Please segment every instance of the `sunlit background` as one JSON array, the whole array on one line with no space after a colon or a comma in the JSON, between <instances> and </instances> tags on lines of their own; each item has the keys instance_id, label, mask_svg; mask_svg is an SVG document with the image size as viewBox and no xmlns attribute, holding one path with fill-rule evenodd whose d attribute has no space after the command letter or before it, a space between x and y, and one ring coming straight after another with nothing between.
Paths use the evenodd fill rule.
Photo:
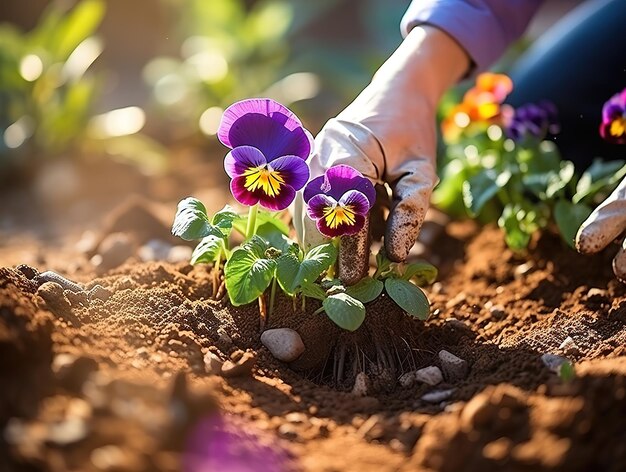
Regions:
<instances>
[{"instance_id":1,"label":"sunlit background","mask_svg":"<svg viewBox=\"0 0 626 472\"><path fill-rule=\"evenodd\" d=\"M0 200L0 247L8 245L12 237L26 231L53 240L87 225L96 226L104 213L134 193L168 205L187 195L202 193L218 208L227 200L220 162L225 152L214 137L224 108L238 99L266 95L291 107L313 133L351 101L368 82L375 70L401 41L399 21L409 2L405 0L82 0L74 1L4 0L0 4ZM571 0L548 1L536 17L518 51L578 2Z\"/></svg>"}]
</instances>

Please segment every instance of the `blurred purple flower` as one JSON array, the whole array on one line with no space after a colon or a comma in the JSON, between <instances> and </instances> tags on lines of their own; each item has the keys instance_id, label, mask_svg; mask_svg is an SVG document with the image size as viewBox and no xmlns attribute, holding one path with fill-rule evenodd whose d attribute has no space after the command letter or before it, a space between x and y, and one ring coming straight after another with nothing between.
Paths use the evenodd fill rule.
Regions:
<instances>
[{"instance_id":1,"label":"blurred purple flower","mask_svg":"<svg viewBox=\"0 0 626 472\"><path fill-rule=\"evenodd\" d=\"M226 172L232 180L230 186L233 195L237 201L245 205L252 206L258 203L265 208L275 211L285 209L294 199L297 191L303 187L309 178L309 170L306 162L312 150L313 138L293 113L282 105L270 99L249 99L234 103L225 110L218 132L218 137L223 144L232 149L225 158L224 165Z\"/></svg>"},{"instance_id":2,"label":"blurred purple flower","mask_svg":"<svg viewBox=\"0 0 626 472\"><path fill-rule=\"evenodd\" d=\"M530 103L515 109L512 116L505 125L504 130L507 137L516 141L521 141L529 137L542 140L549 134L553 135L559 133L558 112L554 103L543 101L536 104Z\"/></svg>"},{"instance_id":3,"label":"blurred purple flower","mask_svg":"<svg viewBox=\"0 0 626 472\"><path fill-rule=\"evenodd\" d=\"M602 122L600 126L600 134L606 141L617 144L626 144L626 88L623 91L613 96L607 101L603 107L602 116Z\"/></svg>"},{"instance_id":4,"label":"blurred purple flower","mask_svg":"<svg viewBox=\"0 0 626 472\"><path fill-rule=\"evenodd\" d=\"M234 472L287 472L294 469L294 462L289 452L280 444L276 438L256 432L241 420L236 418L216 414L199 421L190 434L186 450L183 456L183 472L192 472L223 471Z\"/></svg>"},{"instance_id":5,"label":"blurred purple flower","mask_svg":"<svg viewBox=\"0 0 626 472\"><path fill-rule=\"evenodd\" d=\"M304 200L307 204L307 212L310 218L316 221L317 228L324 236L331 237L356 234L364 225L366 216L375 202L376 194L373 184L359 172L347 165L338 165L327 170L324 175L311 180L306 186L303 193Z\"/></svg>"}]
</instances>

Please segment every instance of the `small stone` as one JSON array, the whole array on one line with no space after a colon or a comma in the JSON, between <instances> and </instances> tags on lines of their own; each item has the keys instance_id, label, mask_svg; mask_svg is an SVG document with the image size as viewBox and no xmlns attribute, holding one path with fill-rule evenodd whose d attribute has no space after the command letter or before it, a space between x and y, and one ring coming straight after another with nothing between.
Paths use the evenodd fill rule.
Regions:
<instances>
[{"instance_id":1,"label":"small stone","mask_svg":"<svg viewBox=\"0 0 626 472\"><path fill-rule=\"evenodd\" d=\"M442 367L442 369L448 381L452 382L465 379L470 371L466 361L445 350L441 350L438 354Z\"/></svg>"},{"instance_id":2,"label":"small stone","mask_svg":"<svg viewBox=\"0 0 626 472\"><path fill-rule=\"evenodd\" d=\"M500 320L506 317L506 312L504 306L500 304L497 304L490 307L489 311L492 317L497 320Z\"/></svg>"},{"instance_id":3,"label":"small stone","mask_svg":"<svg viewBox=\"0 0 626 472\"><path fill-rule=\"evenodd\" d=\"M172 246L168 243L159 239L151 239L145 244L139 248L137 253L140 259L144 262L166 260L170 251Z\"/></svg>"},{"instance_id":4,"label":"small stone","mask_svg":"<svg viewBox=\"0 0 626 472\"><path fill-rule=\"evenodd\" d=\"M547 353L541 356L541 360L548 369L555 373L559 373L562 365L570 361L565 357L553 354Z\"/></svg>"},{"instance_id":5,"label":"small stone","mask_svg":"<svg viewBox=\"0 0 626 472\"><path fill-rule=\"evenodd\" d=\"M514 276L517 278L521 277L525 275L531 271L534 267L534 263L532 262L528 262L517 266L514 270Z\"/></svg>"},{"instance_id":6,"label":"small stone","mask_svg":"<svg viewBox=\"0 0 626 472\"><path fill-rule=\"evenodd\" d=\"M594 287L593 287L588 290L587 295L588 298L592 298L596 297L601 298L605 298L606 296L606 291L602 289Z\"/></svg>"},{"instance_id":7,"label":"small stone","mask_svg":"<svg viewBox=\"0 0 626 472\"><path fill-rule=\"evenodd\" d=\"M188 262L191 258L193 252L191 247L183 245L178 245L170 248L168 252L166 257L166 261L170 263L175 264L183 262Z\"/></svg>"},{"instance_id":8,"label":"small stone","mask_svg":"<svg viewBox=\"0 0 626 472\"><path fill-rule=\"evenodd\" d=\"M457 295L450 299L448 301L446 304L446 308L452 308L463 303L466 299L466 295L463 291L457 294Z\"/></svg>"},{"instance_id":9,"label":"small stone","mask_svg":"<svg viewBox=\"0 0 626 472\"><path fill-rule=\"evenodd\" d=\"M84 291L78 292L73 292L69 290L64 290L64 294L72 307L88 306L88 293Z\"/></svg>"},{"instance_id":10,"label":"small stone","mask_svg":"<svg viewBox=\"0 0 626 472\"><path fill-rule=\"evenodd\" d=\"M289 423L285 423L281 425L280 425L278 429L278 434L283 438L289 440L293 440L297 438L298 436L297 431L294 425Z\"/></svg>"},{"instance_id":11,"label":"small stone","mask_svg":"<svg viewBox=\"0 0 626 472\"><path fill-rule=\"evenodd\" d=\"M363 372L359 372L356 376L354 384L352 390L352 394L359 396L366 396L368 393L369 388L368 388L370 381L369 377Z\"/></svg>"},{"instance_id":12,"label":"small stone","mask_svg":"<svg viewBox=\"0 0 626 472\"><path fill-rule=\"evenodd\" d=\"M451 397L455 390L456 389L448 389L444 390L438 390L432 391L422 395L421 399L428 403L439 403L443 401L447 400Z\"/></svg>"},{"instance_id":13,"label":"small stone","mask_svg":"<svg viewBox=\"0 0 626 472\"><path fill-rule=\"evenodd\" d=\"M497 407L490 402L489 395L484 392L481 392L473 397L465 406L461 412L460 421L462 426L465 431L470 431L481 428L488 424L497 413Z\"/></svg>"},{"instance_id":14,"label":"small stone","mask_svg":"<svg viewBox=\"0 0 626 472\"><path fill-rule=\"evenodd\" d=\"M90 300L98 299L102 301L106 301L112 296L112 292L97 283L89 292L89 296Z\"/></svg>"},{"instance_id":15,"label":"small stone","mask_svg":"<svg viewBox=\"0 0 626 472\"><path fill-rule=\"evenodd\" d=\"M559 349L563 351L564 354L569 355L576 355L580 353L580 349L579 348L571 336L567 336L564 341L560 344Z\"/></svg>"},{"instance_id":16,"label":"small stone","mask_svg":"<svg viewBox=\"0 0 626 472\"><path fill-rule=\"evenodd\" d=\"M424 383L431 386L437 385L443 381L443 375L439 367L435 366L429 366L424 368L420 369L415 372L417 381Z\"/></svg>"},{"instance_id":17,"label":"small stone","mask_svg":"<svg viewBox=\"0 0 626 472\"><path fill-rule=\"evenodd\" d=\"M402 375L398 380L401 386L407 388L412 386L417 382L417 378L416 377L417 371L411 371Z\"/></svg>"},{"instance_id":18,"label":"small stone","mask_svg":"<svg viewBox=\"0 0 626 472\"><path fill-rule=\"evenodd\" d=\"M79 252L83 254L88 254L94 252L96 248L98 237L97 233L91 230L87 230L81 235L80 240L75 243L75 249Z\"/></svg>"},{"instance_id":19,"label":"small stone","mask_svg":"<svg viewBox=\"0 0 626 472\"><path fill-rule=\"evenodd\" d=\"M221 369L221 375L228 378L244 376L251 376L256 360L256 358L254 354L250 352L245 352L238 361L235 362L231 360L224 362Z\"/></svg>"},{"instance_id":20,"label":"small stone","mask_svg":"<svg viewBox=\"0 0 626 472\"><path fill-rule=\"evenodd\" d=\"M233 343L231 338L223 327L219 327L217 331L217 333L219 337L219 341L227 345L232 345Z\"/></svg>"},{"instance_id":21,"label":"small stone","mask_svg":"<svg viewBox=\"0 0 626 472\"><path fill-rule=\"evenodd\" d=\"M276 358L284 362L291 362L296 360L305 350L304 344L300 336L295 330L288 328L279 328L277 329L271 329L264 331L261 335L261 342L272 354Z\"/></svg>"},{"instance_id":22,"label":"small stone","mask_svg":"<svg viewBox=\"0 0 626 472\"><path fill-rule=\"evenodd\" d=\"M224 363L217 355L210 351L204 356L204 361L205 371L210 374L217 375L221 374L222 367Z\"/></svg>"}]
</instances>

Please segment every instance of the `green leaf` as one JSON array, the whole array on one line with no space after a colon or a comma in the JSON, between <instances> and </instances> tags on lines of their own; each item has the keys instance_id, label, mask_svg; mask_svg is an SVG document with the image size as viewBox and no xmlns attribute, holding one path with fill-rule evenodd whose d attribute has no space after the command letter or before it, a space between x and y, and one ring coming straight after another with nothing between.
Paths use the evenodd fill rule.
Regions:
<instances>
[{"instance_id":1,"label":"green leaf","mask_svg":"<svg viewBox=\"0 0 626 472\"><path fill-rule=\"evenodd\" d=\"M576 192L572 200L573 203L578 203L584 201L591 201L599 193L605 193L606 197L613 190L615 185L626 175L626 163L622 160L604 162L599 159L595 159L591 166L586 170L580 178L576 187Z\"/></svg>"},{"instance_id":2,"label":"green leaf","mask_svg":"<svg viewBox=\"0 0 626 472\"><path fill-rule=\"evenodd\" d=\"M438 272L437 268L431 264L426 262L418 262L407 264L404 273L401 278L405 280L409 280L413 279L418 286L430 284L436 280Z\"/></svg>"},{"instance_id":3,"label":"green leaf","mask_svg":"<svg viewBox=\"0 0 626 472\"><path fill-rule=\"evenodd\" d=\"M365 277L356 284L346 287L346 293L363 303L368 303L376 299L382 292L384 285L382 281L369 277Z\"/></svg>"},{"instance_id":4,"label":"green leaf","mask_svg":"<svg viewBox=\"0 0 626 472\"><path fill-rule=\"evenodd\" d=\"M186 240L191 240L200 239L210 235L214 235L219 237L223 236L222 230L210 224L207 214L205 206L198 200L192 197L188 197L179 203L172 229L172 234Z\"/></svg>"},{"instance_id":5,"label":"green leaf","mask_svg":"<svg viewBox=\"0 0 626 472\"><path fill-rule=\"evenodd\" d=\"M376 262L377 268L373 278L378 278L382 276L391 269L392 261L386 257L386 253L383 246L379 251L376 256Z\"/></svg>"},{"instance_id":6,"label":"green leaf","mask_svg":"<svg viewBox=\"0 0 626 472\"><path fill-rule=\"evenodd\" d=\"M337 255L336 249L332 243L327 243L312 248L304 257L301 262L295 254L287 254L279 257L277 268L277 279L281 287L287 294L294 294L298 287L304 283L312 283L327 269L335 262Z\"/></svg>"},{"instance_id":7,"label":"green leaf","mask_svg":"<svg viewBox=\"0 0 626 472\"><path fill-rule=\"evenodd\" d=\"M521 250L527 247L530 240L530 233L523 228L521 221L518 215L520 210L517 206L511 205L507 205L504 209L502 214L498 221L498 225L505 231L505 241L510 248L514 250Z\"/></svg>"},{"instance_id":8,"label":"green leaf","mask_svg":"<svg viewBox=\"0 0 626 472\"><path fill-rule=\"evenodd\" d=\"M83 40L92 35L98 27L104 16L106 6L104 1L98 0L83 0L69 13L61 24L55 35L56 42L50 46L52 50L56 52L58 59L65 60Z\"/></svg>"},{"instance_id":9,"label":"green leaf","mask_svg":"<svg viewBox=\"0 0 626 472\"><path fill-rule=\"evenodd\" d=\"M565 382L568 382L572 380L576 377L575 369L573 364L571 361L567 360L560 365L558 369L558 375L561 380Z\"/></svg>"},{"instance_id":10,"label":"green leaf","mask_svg":"<svg viewBox=\"0 0 626 472\"><path fill-rule=\"evenodd\" d=\"M254 236L250 240L234 251L225 265L224 271L226 288L231 302L234 306L244 305L255 300L266 290L274 276L277 260L265 258L265 252L268 248L267 243L258 236Z\"/></svg>"},{"instance_id":11,"label":"green leaf","mask_svg":"<svg viewBox=\"0 0 626 472\"><path fill-rule=\"evenodd\" d=\"M202 240L193 251L190 263L192 264L203 263L212 263L216 261L219 253L225 248L223 239L214 235L210 235L202 239Z\"/></svg>"},{"instance_id":12,"label":"green leaf","mask_svg":"<svg viewBox=\"0 0 626 472\"><path fill-rule=\"evenodd\" d=\"M230 232L232 228L234 222L239 216L231 206L225 205L222 209L215 213L211 221L212 224L223 230L223 233L227 236Z\"/></svg>"},{"instance_id":13,"label":"green leaf","mask_svg":"<svg viewBox=\"0 0 626 472\"><path fill-rule=\"evenodd\" d=\"M314 298L321 301L325 300L328 296L322 287L315 283L303 283L300 288L301 292L304 296Z\"/></svg>"},{"instance_id":14,"label":"green leaf","mask_svg":"<svg viewBox=\"0 0 626 472\"><path fill-rule=\"evenodd\" d=\"M575 238L578 230L581 225L592 212L592 208L587 205L581 203L575 204L565 200L560 200L555 204L554 211L554 218L560 233L563 239L570 247L575 248Z\"/></svg>"},{"instance_id":15,"label":"green leaf","mask_svg":"<svg viewBox=\"0 0 626 472\"><path fill-rule=\"evenodd\" d=\"M349 331L354 331L360 327L365 318L365 306L358 300L345 293L337 293L326 298L323 302L323 307L329 318L340 327Z\"/></svg>"},{"instance_id":16,"label":"green leaf","mask_svg":"<svg viewBox=\"0 0 626 472\"><path fill-rule=\"evenodd\" d=\"M430 304L427 297L421 289L410 282L406 280L395 278L389 278L385 280L385 288L387 292L397 305L410 315L421 320L426 320L430 313Z\"/></svg>"},{"instance_id":17,"label":"green leaf","mask_svg":"<svg viewBox=\"0 0 626 472\"><path fill-rule=\"evenodd\" d=\"M494 169L486 169L471 177L463 183L463 200L471 217L478 215L485 204L498 193L498 191L506 185L510 179L512 175L510 171L503 171L498 174Z\"/></svg>"}]
</instances>

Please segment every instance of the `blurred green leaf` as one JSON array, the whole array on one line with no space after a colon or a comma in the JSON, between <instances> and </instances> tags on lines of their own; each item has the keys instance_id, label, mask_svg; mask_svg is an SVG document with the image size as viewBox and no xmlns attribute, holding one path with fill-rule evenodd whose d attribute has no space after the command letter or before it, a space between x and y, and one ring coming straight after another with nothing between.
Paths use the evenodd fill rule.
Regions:
<instances>
[{"instance_id":1,"label":"blurred green leaf","mask_svg":"<svg viewBox=\"0 0 626 472\"><path fill-rule=\"evenodd\" d=\"M491 198L495 197L499 190L507 184L512 175L510 171L506 170L499 173L492 169L486 169L471 177L463 183L463 199L470 216L475 216L480 212L483 207Z\"/></svg>"},{"instance_id":2,"label":"blurred green leaf","mask_svg":"<svg viewBox=\"0 0 626 472\"><path fill-rule=\"evenodd\" d=\"M601 197L605 198L626 175L626 163L622 160L611 161L605 162L599 159L595 159L592 164L583 174L580 178L576 187L576 192L572 200L573 204L582 202L591 203L598 192L602 191L606 194Z\"/></svg>"},{"instance_id":3,"label":"blurred green leaf","mask_svg":"<svg viewBox=\"0 0 626 472\"><path fill-rule=\"evenodd\" d=\"M82 0L74 8L61 22L56 25L49 49L54 53L57 60L66 60L70 54L81 42L94 33L100 24L104 16L105 10L105 2L101 0Z\"/></svg>"},{"instance_id":4,"label":"blurred green leaf","mask_svg":"<svg viewBox=\"0 0 626 472\"><path fill-rule=\"evenodd\" d=\"M422 320L426 320L430 313L430 304L427 297L421 289L407 280L395 278L389 278L384 281L386 291L396 304L411 316Z\"/></svg>"},{"instance_id":5,"label":"blurred green leaf","mask_svg":"<svg viewBox=\"0 0 626 472\"><path fill-rule=\"evenodd\" d=\"M592 212L592 208L584 204L580 203L576 204L566 200L560 200L555 204L554 211L554 218L560 233L563 239L571 248L575 248L575 237L580 226Z\"/></svg>"}]
</instances>

